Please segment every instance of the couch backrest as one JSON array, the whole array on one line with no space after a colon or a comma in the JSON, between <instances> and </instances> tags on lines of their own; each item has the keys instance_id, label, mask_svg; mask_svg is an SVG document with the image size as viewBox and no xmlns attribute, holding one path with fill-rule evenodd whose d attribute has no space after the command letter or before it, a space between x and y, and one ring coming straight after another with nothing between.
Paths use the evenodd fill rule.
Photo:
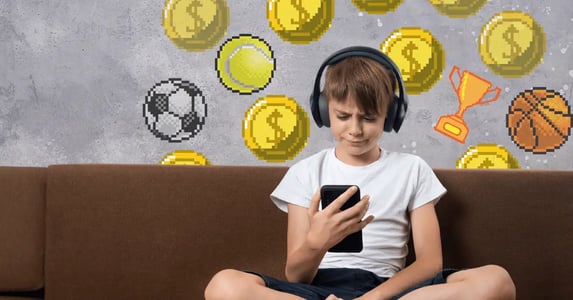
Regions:
<instances>
[{"instance_id":1,"label":"couch backrest","mask_svg":"<svg viewBox=\"0 0 573 300\"><path fill-rule=\"evenodd\" d=\"M0 167L0 297L17 292L27 292L41 290L44 286L44 245L45 223L45 205L46 169L38 167Z\"/></svg>"},{"instance_id":2,"label":"couch backrest","mask_svg":"<svg viewBox=\"0 0 573 300\"><path fill-rule=\"evenodd\" d=\"M46 258L46 299L202 299L206 283L219 269L230 268L258 271L282 278L286 251L286 216L271 203L268 195L286 172L287 167L164 166L86 165L66 165L48 167ZM438 176L449 191L437 206L443 242L445 267L467 268L494 263L506 267L514 278L519 299L567 299L573 292L573 261L569 256L573 247L573 171L483 170L435 170Z\"/></svg>"},{"instance_id":3,"label":"couch backrest","mask_svg":"<svg viewBox=\"0 0 573 300\"><path fill-rule=\"evenodd\" d=\"M284 269L286 242L286 214L279 212L269 200L269 194L285 173L287 168L261 167L138 166L107 166L103 165L73 166L49 166L47 217L46 274L46 299L202 299L203 291L209 280L219 269L228 268L260 270L280 277Z\"/></svg>"}]
</instances>

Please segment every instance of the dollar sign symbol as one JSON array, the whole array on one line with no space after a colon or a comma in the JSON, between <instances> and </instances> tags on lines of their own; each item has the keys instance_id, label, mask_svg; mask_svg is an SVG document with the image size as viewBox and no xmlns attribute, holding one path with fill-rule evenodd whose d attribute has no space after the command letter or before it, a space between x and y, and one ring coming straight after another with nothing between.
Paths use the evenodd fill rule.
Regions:
<instances>
[{"instance_id":1,"label":"dollar sign symbol","mask_svg":"<svg viewBox=\"0 0 573 300\"><path fill-rule=\"evenodd\" d=\"M291 0L291 3L299 13L298 18L296 21L293 17L292 22L292 23L296 25L301 25L305 22L310 18L310 14L306 11L302 4L302 0Z\"/></svg>"},{"instance_id":2,"label":"dollar sign symbol","mask_svg":"<svg viewBox=\"0 0 573 300\"><path fill-rule=\"evenodd\" d=\"M515 25L511 25L503 34L502 36L505 41L510 45L510 49L509 54L505 53L503 55L504 58L513 59L522 51L521 47L519 46L515 40L515 36L514 35L519 33L519 31L513 26Z\"/></svg>"},{"instance_id":3,"label":"dollar sign symbol","mask_svg":"<svg viewBox=\"0 0 573 300\"><path fill-rule=\"evenodd\" d=\"M411 42L410 41L402 51L402 55L407 59L410 64L409 65L409 69L404 72L405 75L414 75L421 67L419 63L414 57L414 50L417 50L418 48L415 43Z\"/></svg>"},{"instance_id":4,"label":"dollar sign symbol","mask_svg":"<svg viewBox=\"0 0 573 300\"><path fill-rule=\"evenodd\" d=\"M494 167L495 165L493 162L486 158L486 159L477 167L481 169L485 168L488 169Z\"/></svg>"},{"instance_id":5,"label":"dollar sign symbol","mask_svg":"<svg viewBox=\"0 0 573 300\"><path fill-rule=\"evenodd\" d=\"M282 117L282 115L279 111L275 109L267 118L266 120L269 125L274 131L274 139L270 138L267 138L267 142L275 144L280 141L285 137L285 133L282 129L278 124L278 119Z\"/></svg>"},{"instance_id":6,"label":"dollar sign symbol","mask_svg":"<svg viewBox=\"0 0 573 300\"><path fill-rule=\"evenodd\" d=\"M189 32L193 32L193 33L205 27L205 22L201 17L198 12L198 8L202 6L200 1L199 0L195 0L188 5L186 10L189 15L191 16L194 21L194 27L187 26L187 31Z\"/></svg>"}]
</instances>

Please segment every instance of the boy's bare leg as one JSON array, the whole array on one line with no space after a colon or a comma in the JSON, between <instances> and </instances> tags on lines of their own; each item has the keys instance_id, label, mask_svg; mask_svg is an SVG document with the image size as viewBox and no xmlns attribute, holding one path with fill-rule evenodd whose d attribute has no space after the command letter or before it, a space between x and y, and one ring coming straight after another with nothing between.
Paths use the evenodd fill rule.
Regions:
<instances>
[{"instance_id":1,"label":"boy's bare leg","mask_svg":"<svg viewBox=\"0 0 573 300\"><path fill-rule=\"evenodd\" d=\"M248 299L264 299L293 300L304 299L293 295L284 293L267 288L262 278L258 276L240 271L228 269L219 272L210 281L205 291L205 299L210 300L226 300L233 299L237 300Z\"/></svg>"},{"instance_id":2,"label":"boy's bare leg","mask_svg":"<svg viewBox=\"0 0 573 300\"><path fill-rule=\"evenodd\" d=\"M422 288L415 290L400 298L400 300L411 300L418 299L431 300L438 299L442 300L446 299L483 300L514 300L516 296L515 286L510 276L505 269L494 265L489 265L477 268L459 271L448 276L446 283Z\"/></svg>"}]
</instances>

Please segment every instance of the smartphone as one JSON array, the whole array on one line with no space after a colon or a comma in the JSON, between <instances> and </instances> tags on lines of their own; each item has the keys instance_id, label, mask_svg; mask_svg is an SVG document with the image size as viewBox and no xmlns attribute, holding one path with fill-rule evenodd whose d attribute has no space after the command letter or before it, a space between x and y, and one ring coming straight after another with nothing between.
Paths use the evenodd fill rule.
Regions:
<instances>
[{"instance_id":1,"label":"smartphone","mask_svg":"<svg viewBox=\"0 0 573 300\"><path fill-rule=\"evenodd\" d=\"M361 230L347 236L340 242L328 250L330 252L361 252L363 248L362 232ZM321 187L321 199L322 209L326 208L331 203L335 200L352 185L325 185ZM360 191L359 189L342 205L341 210L345 210L357 204L360 200Z\"/></svg>"}]
</instances>

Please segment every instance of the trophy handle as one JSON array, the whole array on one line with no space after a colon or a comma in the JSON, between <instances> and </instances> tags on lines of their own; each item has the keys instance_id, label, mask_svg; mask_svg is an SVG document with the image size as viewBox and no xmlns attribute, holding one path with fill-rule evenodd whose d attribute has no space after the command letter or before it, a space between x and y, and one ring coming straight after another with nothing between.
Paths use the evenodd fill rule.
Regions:
<instances>
[{"instance_id":1,"label":"trophy handle","mask_svg":"<svg viewBox=\"0 0 573 300\"><path fill-rule=\"evenodd\" d=\"M449 75L449 78L453 88L456 91L458 91L459 87L459 85L461 82L462 77L460 73L460 69L458 66L454 66L451 71ZM458 78L458 87L456 87L456 85L454 82L453 78L454 72L457 74Z\"/></svg>"},{"instance_id":2,"label":"trophy handle","mask_svg":"<svg viewBox=\"0 0 573 300\"><path fill-rule=\"evenodd\" d=\"M487 100L480 101L479 105L495 101L497 100L501 92L501 88L500 87L496 87L496 88L488 90L486 93L486 94L490 93L494 91L496 92L494 96L491 98Z\"/></svg>"}]
</instances>

